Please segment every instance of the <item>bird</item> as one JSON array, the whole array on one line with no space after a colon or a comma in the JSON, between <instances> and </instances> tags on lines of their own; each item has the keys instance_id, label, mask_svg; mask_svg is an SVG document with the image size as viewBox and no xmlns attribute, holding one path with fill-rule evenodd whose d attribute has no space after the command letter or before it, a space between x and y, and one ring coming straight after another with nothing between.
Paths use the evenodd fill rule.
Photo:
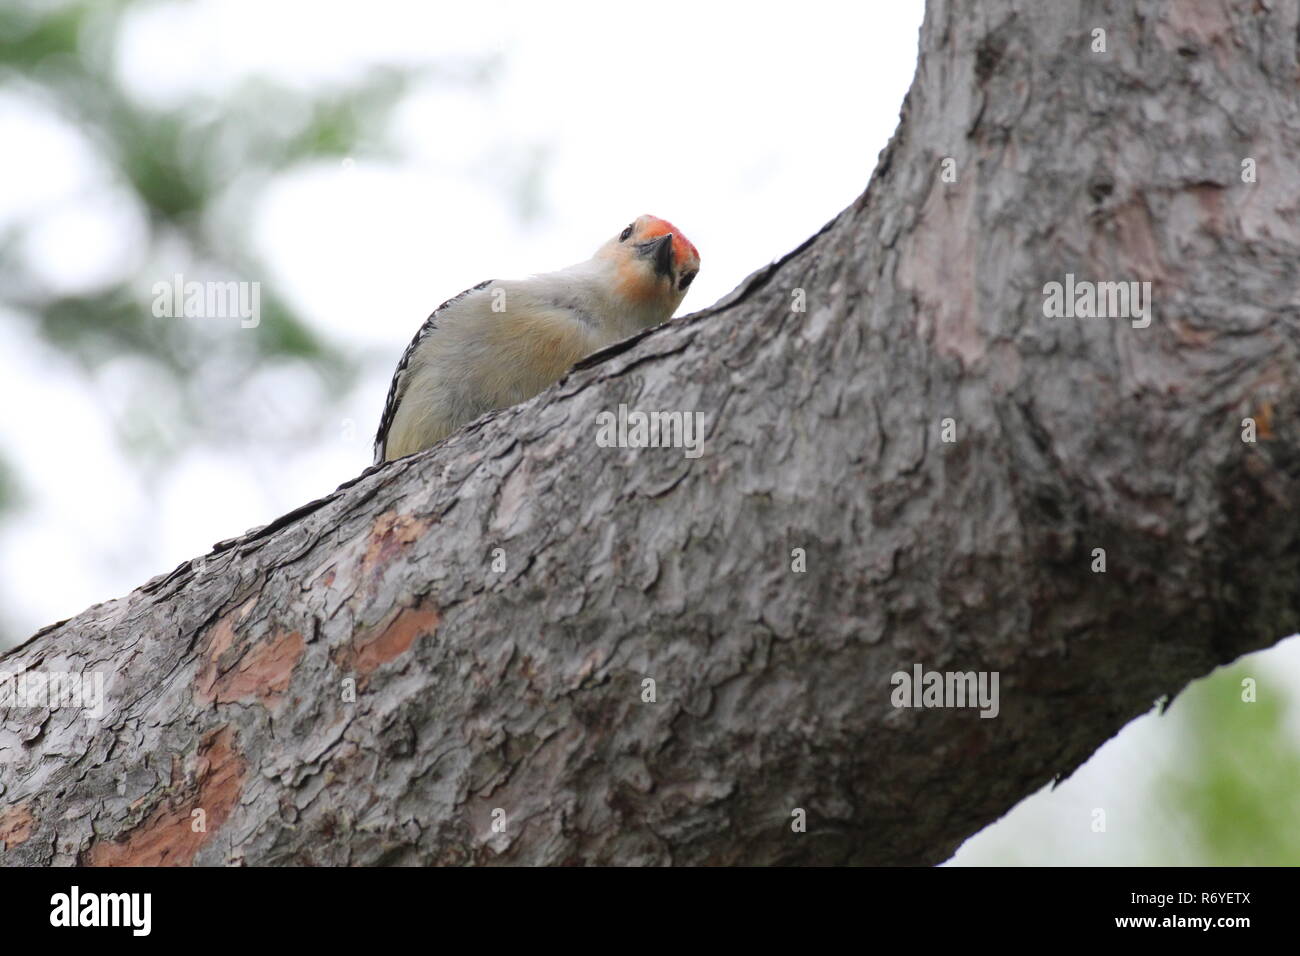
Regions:
<instances>
[{"instance_id":1,"label":"bird","mask_svg":"<svg viewBox=\"0 0 1300 956\"><path fill-rule=\"evenodd\" d=\"M514 280L487 280L440 304L418 330L396 366L374 443L375 466L425 450L489 411L524 402L564 376L578 361L597 350L672 318L698 273L700 260L697 248L669 221L644 214L602 244L588 260L562 269Z\"/></svg>"}]
</instances>

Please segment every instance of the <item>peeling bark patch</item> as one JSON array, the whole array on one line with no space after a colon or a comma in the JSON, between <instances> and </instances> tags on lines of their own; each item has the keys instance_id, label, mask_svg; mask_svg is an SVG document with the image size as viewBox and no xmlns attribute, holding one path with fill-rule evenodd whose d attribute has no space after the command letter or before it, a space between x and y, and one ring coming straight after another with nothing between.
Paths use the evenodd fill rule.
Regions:
<instances>
[{"instance_id":1,"label":"peeling bark patch","mask_svg":"<svg viewBox=\"0 0 1300 956\"><path fill-rule=\"evenodd\" d=\"M361 567L364 573L385 567L396 559L429 528L431 522L408 515L401 515L390 511L380 515L375 521L368 539Z\"/></svg>"},{"instance_id":2,"label":"peeling bark patch","mask_svg":"<svg viewBox=\"0 0 1300 956\"><path fill-rule=\"evenodd\" d=\"M1134 271L1136 278L1156 282L1168 281L1168 272L1163 264L1150 210L1142 200L1138 199L1125 205L1116 215L1118 230L1117 240L1114 247L1123 262L1129 264Z\"/></svg>"},{"instance_id":3,"label":"peeling bark patch","mask_svg":"<svg viewBox=\"0 0 1300 956\"><path fill-rule=\"evenodd\" d=\"M409 650L416 638L434 633L440 621L438 610L430 604L425 603L412 608L401 609L383 626L354 638L353 644L356 654L355 667L358 672L365 675Z\"/></svg>"},{"instance_id":4,"label":"peeling bark patch","mask_svg":"<svg viewBox=\"0 0 1300 956\"><path fill-rule=\"evenodd\" d=\"M898 272L899 283L916 297L921 306L918 310L918 333L924 339L931 339L937 353L958 357L967 369L984 355L986 343L976 310L975 241L979 231L974 225L974 185L969 176L961 186L934 188L927 199L916 234L916 247L901 259Z\"/></svg>"},{"instance_id":5,"label":"peeling bark patch","mask_svg":"<svg viewBox=\"0 0 1300 956\"><path fill-rule=\"evenodd\" d=\"M117 842L98 841L84 856L82 864L93 866L191 866L197 854L227 820L240 798L247 765L236 748L233 730L227 725L208 732L199 746L194 777L198 788L191 798L173 807L163 807ZM204 810L204 829L195 833L193 811Z\"/></svg>"},{"instance_id":6,"label":"peeling bark patch","mask_svg":"<svg viewBox=\"0 0 1300 956\"><path fill-rule=\"evenodd\" d=\"M25 842L29 837L33 828L34 819L28 804L21 804L0 812L0 844L9 849Z\"/></svg>"},{"instance_id":7,"label":"peeling bark patch","mask_svg":"<svg viewBox=\"0 0 1300 956\"><path fill-rule=\"evenodd\" d=\"M246 617L255 602L249 601L236 610L225 615L213 626L204 664L195 681L195 698L200 704L231 703L255 698L268 708L275 706L288 686L305 646L303 636L298 631L280 632L258 643L250 649L246 646L236 648L235 624Z\"/></svg>"},{"instance_id":8,"label":"peeling bark patch","mask_svg":"<svg viewBox=\"0 0 1300 956\"><path fill-rule=\"evenodd\" d=\"M296 631L280 634L269 640L261 642L243 657L237 666L221 675L210 688L211 700L223 703L240 701L255 697L268 708L274 707L290 683L294 669L302 655L305 644L302 634Z\"/></svg>"},{"instance_id":9,"label":"peeling bark patch","mask_svg":"<svg viewBox=\"0 0 1300 956\"><path fill-rule=\"evenodd\" d=\"M1162 10L1162 18L1156 29L1156 35L1166 49L1196 52L1198 46L1215 48L1221 63L1223 54L1232 41L1232 27L1228 11L1221 0L1184 0L1178 3L1170 4Z\"/></svg>"},{"instance_id":10,"label":"peeling bark patch","mask_svg":"<svg viewBox=\"0 0 1300 956\"><path fill-rule=\"evenodd\" d=\"M1189 192L1199 207L1201 214L1201 228L1211 235L1224 236L1230 233L1225 216L1223 188L1216 183L1199 183L1189 187Z\"/></svg>"},{"instance_id":11,"label":"peeling bark patch","mask_svg":"<svg viewBox=\"0 0 1300 956\"><path fill-rule=\"evenodd\" d=\"M528 492L531 486L530 480L530 471L526 462L520 466L515 468L503 483L497 502L497 506L490 523L490 528L494 531L503 531L513 524L528 500ZM525 528L532 522L525 520L521 524ZM524 511L525 519L528 511Z\"/></svg>"},{"instance_id":12,"label":"peeling bark patch","mask_svg":"<svg viewBox=\"0 0 1300 956\"><path fill-rule=\"evenodd\" d=\"M196 698L204 704L211 703L215 698L215 688L221 669L221 659L236 641L235 626L236 622L244 620L256 601L250 600L240 607L225 614L210 628L204 664L196 679Z\"/></svg>"},{"instance_id":13,"label":"peeling bark patch","mask_svg":"<svg viewBox=\"0 0 1300 956\"><path fill-rule=\"evenodd\" d=\"M1272 402L1264 401L1257 408L1251 417L1257 422L1258 438L1265 440L1276 440L1276 435L1273 429L1274 407Z\"/></svg>"}]
</instances>

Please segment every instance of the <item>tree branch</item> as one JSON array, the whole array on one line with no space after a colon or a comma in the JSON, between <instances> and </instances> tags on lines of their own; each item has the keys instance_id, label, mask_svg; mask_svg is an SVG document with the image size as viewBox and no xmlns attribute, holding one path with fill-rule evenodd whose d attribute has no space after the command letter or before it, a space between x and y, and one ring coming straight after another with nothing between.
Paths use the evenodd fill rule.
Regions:
<instances>
[{"instance_id":1,"label":"tree branch","mask_svg":"<svg viewBox=\"0 0 1300 956\"><path fill-rule=\"evenodd\" d=\"M68 709L6 709L0 735L4 863L933 863L1047 781L1070 772L1125 723L1212 668L1298 628L1300 458L1296 454L1300 113L1295 103L1297 2L1027 4L987 0L975 8L931 0L916 80L868 192L798 250L755 274L722 303L594 356L533 402L486 417L431 451L382 467L142 588L45 631L0 661L4 671L105 673L108 705L98 721ZM705 413L705 452L598 447L596 415L618 408ZM925 670L999 672L1000 710L894 708L891 674ZM1151 283L1154 319L1045 317L1046 284L1077 280ZM1106 29L1108 53L1092 53L1094 27ZM1258 182L1241 181L1245 159L1257 161ZM1258 441L1241 440L1245 417L1257 422ZM805 549L807 571L792 571L793 549Z\"/></svg>"}]
</instances>

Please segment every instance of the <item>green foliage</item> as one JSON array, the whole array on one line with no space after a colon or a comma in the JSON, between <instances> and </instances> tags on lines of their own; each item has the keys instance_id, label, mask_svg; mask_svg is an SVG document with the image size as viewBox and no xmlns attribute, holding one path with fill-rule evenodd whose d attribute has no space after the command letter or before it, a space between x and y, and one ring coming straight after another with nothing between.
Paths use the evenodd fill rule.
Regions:
<instances>
[{"instance_id":1,"label":"green foliage","mask_svg":"<svg viewBox=\"0 0 1300 956\"><path fill-rule=\"evenodd\" d=\"M1184 756L1176 772L1167 774L1158 782L1156 807L1168 807L1187 820L1191 830L1187 844L1167 849L1195 865L1300 865L1300 749L1287 724L1288 703L1274 667L1252 666L1250 657L1189 687L1169 712L1177 719ZM1249 678L1258 682L1256 702L1243 701L1243 681Z\"/></svg>"},{"instance_id":2,"label":"green foliage","mask_svg":"<svg viewBox=\"0 0 1300 956\"><path fill-rule=\"evenodd\" d=\"M0 5L0 87L77 128L109 171L115 187L136 206L147 232L137 268L99 288L74 295L58 294L22 267L21 258L6 254L0 273L0 304L30 318L45 341L75 362L95 388L95 372L123 355L144 364L149 391L111 407L121 444L150 470L177 458L186 445L260 436L258 410L240 401L240 385L259 367L290 365L316 383L321 421L333 414L327 401L345 392L360 371L355 358L318 334L277 288L270 272L252 253L247 228L257 195L273 177L304 164L351 155L383 155L383 129L390 111L414 78L410 71L380 68L339 89L303 91L252 76L218 99L195 99L167 109L138 102L123 89L114 66L116 39L131 4L122 0ZM254 331L153 316L152 286L183 270L187 279L257 281L261 286L261 322ZM127 413L143 406L168 409L168 427L144 428ZM17 247L17 234L0 236L6 253ZM277 432L277 444L296 437Z\"/></svg>"}]
</instances>

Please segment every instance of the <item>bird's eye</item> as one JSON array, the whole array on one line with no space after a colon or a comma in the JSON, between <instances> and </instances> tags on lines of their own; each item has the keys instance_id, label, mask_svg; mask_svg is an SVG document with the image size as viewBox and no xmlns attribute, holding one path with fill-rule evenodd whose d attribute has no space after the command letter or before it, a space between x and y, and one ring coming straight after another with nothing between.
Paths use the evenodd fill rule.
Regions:
<instances>
[{"instance_id":1,"label":"bird's eye","mask_svg":"<svg viewBox=\"0 0 1300 956\"><path fill-rule=\"evenodd\" d=\"M695 271L684 273L679 282L679 289L684 290L688 288L697 274Z\"/></svg>"},{"instance_id":2,"label":"bird's eye","mask_svg":"<svg viewBox=\"0 0 1300 956\"><path fill-rule=\"evenodd\" d=\"M633 231L634 223L628 225L622 232L619 237L619 241L622 242L626 241L631 235Z\"/></svg>"}]
</instances>

